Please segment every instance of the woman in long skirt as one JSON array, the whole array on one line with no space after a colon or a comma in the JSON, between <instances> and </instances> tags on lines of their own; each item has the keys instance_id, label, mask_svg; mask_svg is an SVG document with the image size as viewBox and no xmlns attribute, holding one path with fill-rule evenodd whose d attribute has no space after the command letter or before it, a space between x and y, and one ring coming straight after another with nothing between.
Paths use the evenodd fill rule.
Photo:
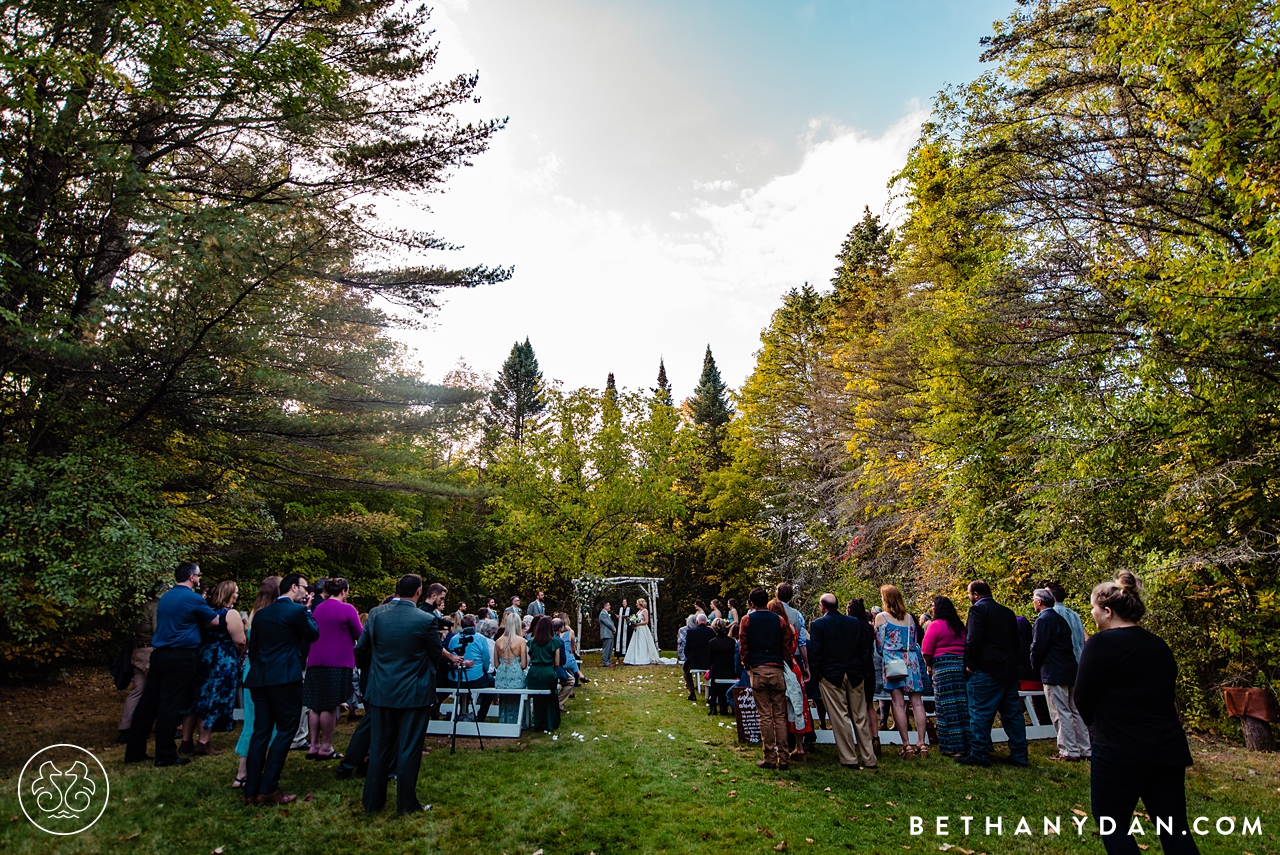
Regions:
<instances>
[{"instance_id":1,"label":"woman in long skirt","mask_svg":"<svg viewBox=\"0 0 1280 855\"><path fill-rule=\"evenodd\" d=\"M926 630L921 647L925 662L932 676L939 747L943 754L949 756L966 756L969 752L968 746L970 730L966 684L967 678L964 663L965 626L951 600L943 595L932 600L933 619Z\"/></svg>"}]
</instances>

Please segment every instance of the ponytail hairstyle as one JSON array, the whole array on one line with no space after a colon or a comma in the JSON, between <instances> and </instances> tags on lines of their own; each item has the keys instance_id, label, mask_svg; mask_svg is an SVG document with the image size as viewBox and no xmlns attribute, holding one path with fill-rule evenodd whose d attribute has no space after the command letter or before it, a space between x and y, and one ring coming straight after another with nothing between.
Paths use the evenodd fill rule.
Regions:
<instances>
[{"instance_id":1,"label":"ponytail hairstyle","mask_svg":"<svg viewBox=\"0 0 1280 855\"><path fill-rule=\"evenodd\" d=\"M1125 570L1119 573L1115 580L1101 583L1092 590L1091 601L1101 609L1110 609L1115 616L1127 622L1138 623L1145 614L1146 607L1141 598L1142 583L1132 572Z\"/></svg>"}]
</instances>

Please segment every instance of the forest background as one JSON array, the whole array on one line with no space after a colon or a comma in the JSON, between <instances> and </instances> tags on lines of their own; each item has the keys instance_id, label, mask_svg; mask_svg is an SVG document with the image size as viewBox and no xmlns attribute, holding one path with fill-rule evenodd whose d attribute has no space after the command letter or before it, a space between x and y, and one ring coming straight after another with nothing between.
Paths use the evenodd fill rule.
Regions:
<instances>
[{"instance_id":1,"label":"forest background","mask_svg":"<svg viewBox=\"0 0 1280 855\"><path fill-rule=\"evenodd\" d=\"M462 123L454 114L475 98L477 78L436 79L426 12L402 3L203 0L4 4L0 44L0 650L10 676L39 673L102 650L183 556L250 592L263 575L293 571L349 578L358 604L372 605L403 572L441 581L469 604L543 589L556 605L571 605L575 579L612 575L661 575L664 643L694 598L743 596L753 584L793 580L805 606L824 590L873 598L879 583L899 584L914 610L980 576L1021 613L1036 582L1055 577L1078 597L1122 567L1147 582L1153 627L1179 656L1181 709L1193 726L1222 725L1221 685L1265 685L1280 673L1277 315L1280 304L1280 4L1255 0L1070 0L1025 3L984 44L992 69L973 83L941 92L895 187L893 226L869 211L840 247L831 284L792 289L762 334L755 370L740 390L726 389L709 348L695 395L675 402L661 366L652 389L618 390L602 366L602 388L567 390L541 375L531 341L519 342L493 377L461 367L438 384L426 383L391 333L430 315L442 290L508 280L506 267L444 268L414 261L450 245L435 234L389 230L369 208L371 198L432 192L484 150L504 122Z\"/></svg>"}]
</instances>

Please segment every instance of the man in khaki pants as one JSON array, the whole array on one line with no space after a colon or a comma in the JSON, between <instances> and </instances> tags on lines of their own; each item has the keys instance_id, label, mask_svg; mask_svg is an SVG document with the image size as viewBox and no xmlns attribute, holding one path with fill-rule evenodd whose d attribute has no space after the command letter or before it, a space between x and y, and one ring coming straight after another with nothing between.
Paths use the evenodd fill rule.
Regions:
<instances>
[{"instance_id":1,"label":"man in khaki pants","mask_svg":"<svg viewBox=\"0 0 1280 855\"><path fill-rule=\"evenodd\" d=\"M131 657L133 676L123 705L118 727L119 733L117 742L121 744L127 743L135 709L143 693L149 669L152 649L151 641L155 626L155 618L159 597L155 595L142 606L142 613L133 628L133 649Z\"/></svg>"},{"instance_id":2,"label":"man in khaki pants","mask_svg":"<svg viewBox=\"0 0 1280 855\"><path fill-rule=\"evenodd\" d=\"M820 678L819 687L830 717L841 765L850 768L876 769L877 765L863 682L874 675L870 648L871 642L870 629L861 621L839 613L838 601L832 593L825 593L820 600L824 614L810 625L808 652L811 671Z\"/></svg>"}]
</instances>

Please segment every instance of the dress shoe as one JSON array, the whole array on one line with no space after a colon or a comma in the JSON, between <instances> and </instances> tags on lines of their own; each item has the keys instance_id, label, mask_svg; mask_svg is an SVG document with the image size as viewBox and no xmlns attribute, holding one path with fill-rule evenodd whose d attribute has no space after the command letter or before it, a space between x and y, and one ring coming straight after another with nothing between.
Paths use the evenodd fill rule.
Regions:
<instances>
[{"instance_id":1,"label":"dress shoe","mask_svg":"<svg viewBox=\"0 0 1280 855\"><path fill-rule=\"evenodd\" d=\"M257 803L264 806L288 804L296 800L297 794L284 794L279 788L272 793L266 794L262 794L257 797Z\"/></svg>"},{"instance_id":2,"label":"dress shoe","mask_svg":"<svg viewBox=\"0 0 1280 855\"><path fill-rule=\"evenodd\" d=\"M1002 757L997 761L1003 764L1026 768L1030 765L1028 761L1019 761L1012 757Z\"/></svg>"},{"instance_id":3,"label":"dress shoe","mask_svg":"<svg viewBox=\"0 0 1280 855\"><path fill-rule=\"evenodd\" d=\"M127 729L123 730L119 730L116 742L118 744L128 744L130 730Z\"/></svg>"},{"instance_id":4,"label":"dress shoe","mask_svg":"<svg viewBox=\"0 0 1280 855\"><path fill-rule=\"evenodd\" d=\"M354 776L354 769L345 769L340 766L335 770L335 776L337 780L348 780Z\"/></svg>"},{"instance_id":5,"label":"dress shoe","mask_svg":"<svg viewBox=\"0 0 1280 855\"><path fill-rule=\"evenodd\" d=\"M180 757L176 757L169 760L159 759L155 760L154 766L158 767L181 766L190 764L193 761L189 758Z\"/></svg>"},{"instance_id":6,"label":"dress shoe","mask_svg":"<svg viewBox=\"0 0 1280 855\"><path fill-rule=\"evenodd\" d=\"M212 747L209 743L201 742L196 742L194 750L194 754L198 756L218 756L224 753L224 751Z\"/></svg>"},{"instance_id":7,"label":"dress shoe","mask_svg":"<svg viewBox=\"0 0 1280 855\"><path fill-rule=\"evenodd\" d=\"M762 760L756 762L756 767L763 769L774 769L778 768L777 764L769 761Z\"/></svg>"},{"instance_id":8,"label":"dress shoe","mask_svg":"<svg viewBox=\"0 0 1280 855\"><path fill-rule=\"evenodd\" d=\"M956 762L960 765L978 767L991 767L990 761L981 759L969 754L961 757L956 758Z\"/></svg>"}]
</instances>

